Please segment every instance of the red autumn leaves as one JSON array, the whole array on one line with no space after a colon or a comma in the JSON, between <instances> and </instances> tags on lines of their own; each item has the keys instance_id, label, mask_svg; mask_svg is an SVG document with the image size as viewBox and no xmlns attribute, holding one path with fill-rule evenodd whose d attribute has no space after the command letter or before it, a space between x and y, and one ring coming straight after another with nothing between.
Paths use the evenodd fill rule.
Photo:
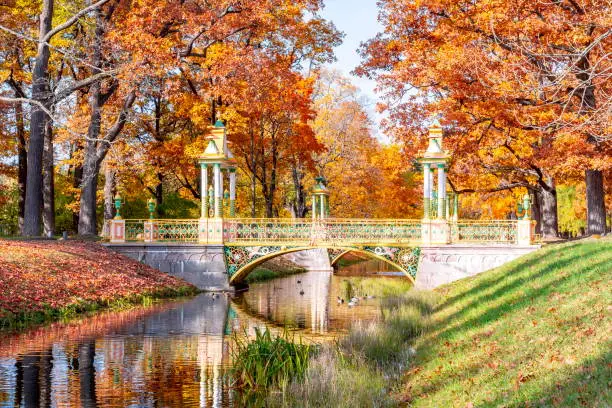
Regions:
<instances>
[{"instance_id":1,"label":"red autumn leaves","mask_svg":"<svg viewBox=\"0 0 612 408\"><path fill-rule=\"evenodd\" d=\"M66 242L54 241L16 241L0 240L0 318L9 317L13 314L42 311L48 308L58 309L74 304L89 302L105 303L122 298L178 289L189 285L185 282L111 251L96 243L71 241Z\"/></svg>"}]
</instances>

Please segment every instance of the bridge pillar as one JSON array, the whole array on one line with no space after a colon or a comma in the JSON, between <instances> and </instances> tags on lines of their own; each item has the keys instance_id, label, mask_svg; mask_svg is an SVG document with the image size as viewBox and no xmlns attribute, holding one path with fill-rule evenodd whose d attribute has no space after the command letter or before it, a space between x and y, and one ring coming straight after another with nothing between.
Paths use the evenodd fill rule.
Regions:
<instances>
[{"instance_id":1,"label":"bridge pillar","mask_svg":"<svg viewBox=\"0 0 612 408\"><path fill-rule=\"evenodd\" d=\"M424 246L445 244L449 244L451 241L451 234L450 225L446 219L424 219L422 222L422 242Z\"/></svg>"},{"instance_id":2,"label":"bridge pillar","mask_svg":"<svg viewBox=\"0 0 612 408\"><path fill-rule=\"evenodd\" d=\"M535 235L535 221L528 219L521 219L517 221L517 245L522 246L527 246L532 245Z\"/></svg>"},{"instance_id":3,"label":"bridge pillar","mask_svg":"<svg viewBox=\"0 0 612 408\"><path fill-rule=\"evenodd\" d=\"M125 220L121 219L112 219L110 222L111 231L110 232L110 243L125 243Z\"/></svg>"},{"instance_id":4,"label":"bridge pillar","mask_svg":"<svg viewBox=\"0 0 612 408\"><path fill-rule=\"evenodd\" d=\"M199 225L198 244L206 244L223 245L223 218L217 217L212 218L200 219L199 221Z\"/></svg>"}]
</instances>

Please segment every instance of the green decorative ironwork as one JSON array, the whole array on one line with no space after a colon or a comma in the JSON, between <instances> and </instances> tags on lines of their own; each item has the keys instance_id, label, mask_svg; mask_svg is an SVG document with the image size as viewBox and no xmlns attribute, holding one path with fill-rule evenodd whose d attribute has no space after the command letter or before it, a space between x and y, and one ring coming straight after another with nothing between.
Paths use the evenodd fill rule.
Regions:
<instances>
[{"instance_id":1,"label":"green decorative ironwork","mask_svg":"<svg viewBox=\"0 0 612 408\"><path fill-rule=\"evenodd\" d=\"M244 267L260 258L271 255L276 252L281 252L281 246L224 246L224 252L228 273L230 277Z\"/></svg>"},{"instance_id":2,"label":"green decorative ironwork","mask_svg":"<svg viewBox=\"0 0 612 408\"><path fill-rule=\"evenodd\" d=\"M477 242L500 243L515 243L517 239L517 225L516 221L506 220L478 221L467 221L464 220L451 223L451 234L453 241L464 242Z\"/></svg>"},{"instance_id":3,"label":"green decorative ironwork","mask_svg":"<svg viewBox=\"0 0 612 408\"><path fill-rule=\"evenodd\" d=\"M116 212L114 219L120 219L122 218L120 213L121 207L123 203L122 197L117 193L114 198L114 204Z\"/></svg>"},{"instance_id":4,"label":"green decorative ironwork","mask_svg":"<svg viewBox=\"0 0 612 408\"><path fill-rule=\"evenodd\" d=\"M330 263L333 267L333 262L341 255L347 251L346 249L338 248L327 248L327 251Z\"/></svg>"},{"instance_id":5,"label":"green decorative ironwork","mask_svg":"<svg viewBox=\"0 0 612 408\"><path fill-rule=\"evenodd\" d=\"M386 260L395 265L414 279L416 278L420 254L420 247L414 247L372 246L344 246L341 248L328 248L327 252L331 262L338 256L344 252L351 251L370 253L376 257ZM230 278L243 269L254 262L263 257L272 258L277 255L289 252L309 249L312 247L304 246L253 246L229 245L224 247L224 254L228 273Z\"/></svg>"},{"instance_id":6,"label":"green decorative ironwork","mask_svg":"<svg viewBox=\"0 0 612 408\"><path fill-rule=\"evenodd\" d=\"M521 202L517 202L517 209L516 214L518 219L521 219L526 220L530 219L530 214L529 214L531 207L531 202L529 194L525 194L522 203Z\"/></svg>"},{"instance_id":7,"label":"green decorative ironwork","mask_svg":"<svg viewBox=\"0 0 612 408\"><path fill-rule=\"evenodd\" d=\"M226 232L225 241L229 243L287 243L314 246L343 246L347 244L403 243L418 242L421 238L421 222L414 220L384 220L318 219L314 220L302 219L233 219L224 221L224 228Z\"/></svg>"},{"instance_id":8,"label":"green decorative ironwork","mask_svg":"<svg viewBox=\"0 0 612 408\"><path fill-rule=\"evenodd\" d=\"M401 247L379 246L368 246L363 248L364 251L372 253L378 257L383 258L399 266L414 279L417 273L420 254L421 251L419 247Z\"/></svg>"},{"instance_id":9,"label":"green decorative ironwork","mask_svg":"<svg viewBox=\"0 0 612 408\"><path fill-rule=\"evenodd\" d=\"M144 220L125 220L125 241L144 241Z\"/></svg>"}]
</instances>

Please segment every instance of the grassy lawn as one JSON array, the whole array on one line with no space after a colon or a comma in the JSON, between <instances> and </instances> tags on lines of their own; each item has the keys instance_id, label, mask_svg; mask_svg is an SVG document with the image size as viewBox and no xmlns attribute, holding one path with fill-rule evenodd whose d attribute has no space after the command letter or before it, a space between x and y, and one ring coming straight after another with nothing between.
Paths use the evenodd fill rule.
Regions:
<instances>
[{"instance_id":1,"label":"grassy lawn","mask_svg":"<svg viewBox=\"0 0 612 408\"><path fill-rule=\"evenodd\" d=\"M581 407L608 407L612 405L612 386L611 323L612 300L610 280L612 273L612 239L581 241L552 245L487 273L450 284L437 290L442 296L432 317L432 328L415 342L417 353L409 371L404 376L399 399L413 407Z\"/></svg>"}]
</instances>

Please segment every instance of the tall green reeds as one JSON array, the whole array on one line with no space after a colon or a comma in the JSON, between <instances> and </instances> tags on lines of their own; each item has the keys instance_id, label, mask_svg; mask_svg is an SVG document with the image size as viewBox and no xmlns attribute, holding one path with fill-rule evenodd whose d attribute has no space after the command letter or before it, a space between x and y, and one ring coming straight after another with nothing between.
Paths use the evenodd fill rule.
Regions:
<instances>
[{"instance_id":1,"label":"tall green reeds","mask_svg":"<svg viewBox=\"0 0 612 408\"><path fill-rule=\"evenodd\" d=\"M309 358L313 346L302 344L301 339L296 342L293 335L286 331L279 335L273 335L268 328L262 330L255 328L255 339L250 339L245 335L234 335L234 344L232 348L233 366L231 372L234 382L234 386L247 401L257 399L258 395L274 388L284 388L292 379L301 380L306 372Z\"/></svg>"},{"instance_id":2,"label":"tall green reeds","mask_svg":"<svg viewBox=\"0 0 612 408\"><path fill-rule=\"evenodd\" d=\"M312 361L303 378L291 381L282 393L273 393L268 396L266 406L273 407L379 407L398 406L397 402L390 395L397 380L408 366L414 354L413 341L427 329L430 315L433 311L436 303L436 297L432 293L413 290L403 294L385 298L381 300L382 317L381 321L366 323L358 322L351 328L348 334L335 345L325 347Z\"/></svg>"}]
</instances>

